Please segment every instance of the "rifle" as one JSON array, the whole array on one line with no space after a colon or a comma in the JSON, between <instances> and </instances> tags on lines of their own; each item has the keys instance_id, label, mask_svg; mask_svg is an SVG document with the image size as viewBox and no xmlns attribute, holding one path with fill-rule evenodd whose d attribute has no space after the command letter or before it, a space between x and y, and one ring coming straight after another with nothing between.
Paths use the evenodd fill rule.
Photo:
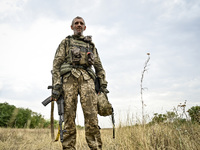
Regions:
<instances>
[{"instance_id":1,"label":"rifle","mask_svg":"<svg viewBox=\"0 0 200 150\"><path fill-rule=\"evenodd\" d=\"M64 121L64 100L63 95L61 95L56 102L57 102L58 109L59 121L59 129L60 137L60 141L63 142L63 133L67 131L62 129L62 124ZM48 105L52 100L53 102L52 96L49 96L49 97L45 99L42 103L44 106ZM52 89L55 87L51 86L48 86L48 89ZM56 139L55 141L57 141Z\"/></svg>"}]
</instances>

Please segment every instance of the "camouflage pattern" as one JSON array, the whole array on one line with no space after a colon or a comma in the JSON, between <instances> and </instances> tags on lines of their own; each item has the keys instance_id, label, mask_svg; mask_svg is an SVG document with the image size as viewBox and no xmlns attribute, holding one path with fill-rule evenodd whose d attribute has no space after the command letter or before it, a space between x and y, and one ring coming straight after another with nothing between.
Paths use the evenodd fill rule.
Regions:
<instances>
[{"instance_id":1,"label":"camouflage pattern","mask_svg":"<svg viewBox=\"0 0 200 150\"><path fill-rule=\"evenodd\" d=\"M85 133L87 142L89 147L92 148L97 149L98 144L97 139L100 139L95 136L100 136L100 134L98 125L97 112L97 98L94 87L94 81L90 78L89 77L86 81L83 74L79 75L78 78L71 74L70 76L64 76L63 82L63 86L65 103L65 116L64 114L65 125L64 127L67 132L64 135L63 149L64 148L71 149L75 149L76 137L76 127L75 123L77 104L77 97L79 93L80 95L80 101L82 106L83 112L85 119ZM81 68L78 72L84 72Z\"/></svg>"},{"instance_id":2,"label":"camouflage pattern","mask_svg":"<svg viewBox=\"0 0 200 150\"><path fill-rule=\"evenodd\" d=\"M99 93L97 99L98 103L97 101L98 114L102 116L108 116L112 114L112 106L108 100L107 95L105 93L101 92L100 95Z\"/></svg>"},{"instance_id":3,"label":"camouflage pattern","mask_svg":"<svg viewBox=\"0 0 200 150\"><path fill-rule=\"evenodd\" d=\"M95 71L96 76L100 78L102 82L101 84L106 85L107 85L107 82L105 78L105 72L102 66L97 50L93 42L84 42L85 37L83 36L78 37L74 35L66 37L63 41L62 39L62 41L58 47L54 58L53 67L53 82L54 86L57 84L61 84L61 76L68 72L69 72L70 67L72 64L72 56L71 51L73 48L74 47L79 47L81 52L81 59L78 65L86 66L87 67L91 67L91 64L89 64L88 59L87 53L88 51L93 53L94 60L94 64L93 64Z\"/></svg>"},{"instance_id":4,"label":"camouflage pattern","mask_svg":"<svg viewBox=\"0 0 200 150\"><path fill-rule=\"evenodd\" d=\"M91 76L91 63L88 62L88 54L87 56L88 51L92 53L94 59L92 63L95 70L95 75L101 78L107 86L107 82L105 79L105 72L102 66L101 62L94 44L90 41L84 41L84 36L77 37L75 36L69 36L61 42L57 50L54 58L53 67L53 85L62 84L64 93L65 107L64 122L64 127L66 131L64 134L63 149L75 150L76 140L76 126L75 122L77 106L78 99L78 95L80 95L80 101L82 108L85 120L85 132L86 140L90 149L94 150L101 149L102 145L101 137L99 128L98 124L97 111L97 96L94 83L93 76ZM74 62L72 53L73 47L79 48L81 57ZM85 68L90 68L89 71ZM80 67L75 67L78 65Z\"/></svg>"}]
</instances>

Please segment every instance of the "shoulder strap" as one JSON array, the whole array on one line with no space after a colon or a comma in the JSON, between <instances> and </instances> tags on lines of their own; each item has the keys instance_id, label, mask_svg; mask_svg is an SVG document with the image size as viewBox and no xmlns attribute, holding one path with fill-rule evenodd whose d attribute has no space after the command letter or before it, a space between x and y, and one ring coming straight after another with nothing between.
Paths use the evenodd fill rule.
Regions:
<instances>
[{"instance_id":1,"label":"shoulder strap","mask_svg":"<svg viewBox=\"0 0 200 150\"><path fill-rule=\"evenodd\" d=\"M66 44L65 51L65 62L70 61L71 61L71 55L69 49L71 43L72 35L71 37L70 35L66 37L65 40L65 46Z\"/></svg>"}]
</instances>

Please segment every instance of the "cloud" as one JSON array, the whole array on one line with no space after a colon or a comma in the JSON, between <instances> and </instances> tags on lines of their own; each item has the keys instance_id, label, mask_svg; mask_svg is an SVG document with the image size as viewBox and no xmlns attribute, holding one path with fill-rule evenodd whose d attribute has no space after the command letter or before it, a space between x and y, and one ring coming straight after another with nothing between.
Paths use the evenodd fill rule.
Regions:
<instances>
[{"instance_id":1,"label":"cloud","mask_svg":"<svg viewBox=\"0 0 200 150\"><path fill-rule=\"evenodd\" d=\"M166 1L164 2L156 0L128 1L113 0L109 1L103 0L90 1L83 0L67 1L61 0L57 1L17 0L11 1L1 1L0 4L0 38L1 44L0 67L1 71L0 76L0 101L5 100L17 106L28 107L43 114L48 118L50 107L43 107L40 102L51 94L47 89L47 85L51 84L51 75L52 63L56 48L62 40L68 35L72 34L70 27L72 19L77 16L81 16L85 19L87 27L84 35L92 35L107 75L109 94L109 98L115 109L116 115L119 120L120 113L124 114L127 112L140 115L141 110L140 89L140 83L142 70L147 57L146 52L151 53L148 70L145 74L143 86L149 88L144 93L144 100L146 104L145 112L149 113L156 112L165 112L187 99L188 107L199 104L200 82L199 74L200 70L198 66L200 54L199 50L200 8L200 2L196 0L186 1L187 0ZM78 109L78 116L81 116L81 109ZM104 118L101 124L106 124ZM80 120L84 117L79 117Z\"/></svg>"}]
</instances>

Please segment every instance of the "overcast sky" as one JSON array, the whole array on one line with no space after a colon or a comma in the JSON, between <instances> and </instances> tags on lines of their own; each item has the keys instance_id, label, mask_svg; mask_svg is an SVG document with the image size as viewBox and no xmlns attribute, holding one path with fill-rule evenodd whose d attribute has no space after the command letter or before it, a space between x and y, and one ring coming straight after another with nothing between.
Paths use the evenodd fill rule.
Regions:
<instances>
[{"instance_id":1,"label":"overcast sky","mask_svg":"<svg viewBox=\"0 0 200 150\"><path fill-rule=\"evenodd\" d=\"M54 55L57 47L61 41L67 36L73 34L70 28L72 19L77 16L82 16L85 20L87 28L83 35L92 35L93 41L96 45L107 76L108 86L109 92L108 97L114 108L117 123L121 120L125 120L127 114L132 115L134 119L141 118L142 108L140 90L140 82L144 64L148 57L147 53L151 54L147 72L145 72L143 87L148 88L143 92L143 97L145 105L145 114L151 116L155 113L166 113L166 111L173 111L173 108L187 100L187 105L186 110L193 106L200 105L200 69L199 65L200 51L200 0L169 0L165 1L161 0L88 0L0 0L0 102L7 102L18 107L28 108L34 111L42 114L45 118L49 118L50 114L50 106L44 107L40 102L50 95L51 91L47 90L47 86L51 84L51 72ZM104 127L111 127L108 117L99 117L99 124ZM78 110L78 124L84 125L82 112L79 101ZM57 112L55 112L55 118L57 118Z\"/></svg>"}]
</instances>

